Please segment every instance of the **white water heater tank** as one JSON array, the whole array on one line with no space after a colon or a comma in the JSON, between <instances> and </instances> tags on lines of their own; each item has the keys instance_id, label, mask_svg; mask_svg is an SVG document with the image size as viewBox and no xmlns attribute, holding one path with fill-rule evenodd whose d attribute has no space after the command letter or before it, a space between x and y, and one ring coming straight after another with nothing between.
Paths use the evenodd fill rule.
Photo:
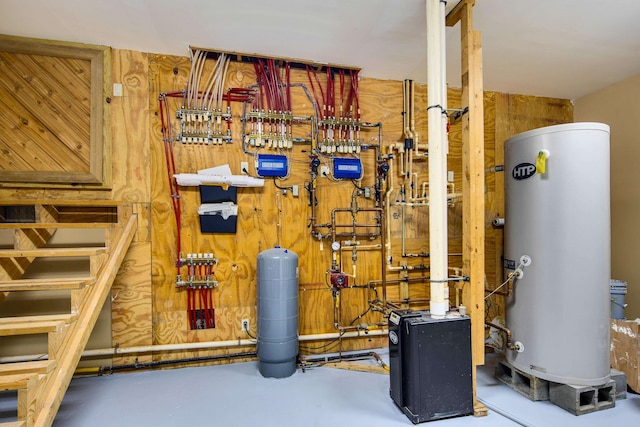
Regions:
<instances>
[{"instance_id":1,"label":"white water heater tank","mask_svg":"<svg viewBox=\"0 0 640 427\"><path fill-rule=\"evenodd\" d=\"M511 330L513 342L519 343L519 351L507 350L506 360L518 370L546 380L567 384L598 386L607 383L610 373L609 355L610 215L610 195L609 126L598 123L574 123L541 128L517 135L505 141L505 276L519 270L523 276L514 282L512 295L506 299L506 325Z\"/></svg>"}]
</instances>

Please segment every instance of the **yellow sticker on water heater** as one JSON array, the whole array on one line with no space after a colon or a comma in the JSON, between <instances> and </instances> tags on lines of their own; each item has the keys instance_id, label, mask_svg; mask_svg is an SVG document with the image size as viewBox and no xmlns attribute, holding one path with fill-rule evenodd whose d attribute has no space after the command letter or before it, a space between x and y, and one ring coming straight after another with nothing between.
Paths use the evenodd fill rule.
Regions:
<instances>
[{"instance_id":1,"label":"yellow sticker on water heater","mask_svg":"<svg viewBox=\"0 0 640 427\"><path fill-rule=\"evenodd\" d=\"M536 169L537 173L542 174L546 173L546 167L547 155L546 151L542 150L544 151L539 151L536 157Z\"/></svg>"}]
</instances>

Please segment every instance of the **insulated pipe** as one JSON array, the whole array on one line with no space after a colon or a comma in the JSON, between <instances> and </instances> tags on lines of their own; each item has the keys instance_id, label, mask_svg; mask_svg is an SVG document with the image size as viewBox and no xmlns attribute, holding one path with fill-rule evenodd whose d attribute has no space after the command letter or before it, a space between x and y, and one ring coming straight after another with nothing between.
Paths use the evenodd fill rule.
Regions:
<instances>
[{"instance_id":1,"label":"insulated pipe","mask_svg":"<svg viewBox=\"0 0 640 427\"><path fill-rule=\"evenodd\" d=\"M218 59L214 65L214 66L213 70L209 73L209 77L204 86L206 88L205 89L202 93L202 102L203 108L205 104L210 98L211 94L211 90L213 86L215 79L215 73L217 66L218 68L219 61Z\"/></svg>"},{"instance_id":2,"label":"insulated pipe","mask_svg":"<svg viewBox=\"0 0 640 427\"><path fill-rule=\"evenodd\" d=\"M222 73L222 78L221 76L222 81L220 87L219 97L218 102L218 109L220 112L222 111L223 99L224 90L226 79L228 69L230 61L230 58L226 57L226 61L224 65L224 69Z\"/></svg>"},{"instance_id":3,"label":"insulated pipe","mask_svg":"<svg viewBox=\"0 0 640 427\"><path fill-rule=\"evenodd\" d=\"M97 357L117 355L156 352L197 350L233 347L252 346L256 345L256 340L239 340L216 341L173 344L129 347L123 348L107 348L91 350L87 350L82 353L82 357ZM383 329L378 329L369 331L356 331L341 333L337 332L333 333L303 335L298 337L299 341L315 341L340 338L352 338L376 336L382 336L387 334L389 330ZM48 354L34 354L36 355L16 356L9 356L0 358L0 363L5 363L38 360L48 360Z\"/></svg>"},{"instance_id":4,"label":"insulated pipe","mask_svg":"<svg viewBox=\"0 0 640 427\"><path fill-rule=\"evenodd\" d=\"M418 174L417 172L413 172L413 168L412 167L411 177L412 175L411 188L411 196L408 201L413 201L413 199L417 198L422 196L423 195L418 196Z\"/></svg>"},{"instance_id":5,"label":"insulated pipe","mask_svg":"<svg viewBox=\"0 0 640 427\"><path fill-rule=\"evenodd\" d=\"M429 225L431 262L430 287L430 313L433 318L444 318L449 306L449 299L447 257L447 176L447 155L446 112L445 65L443 57L445 14L445 2L438 0L426 0L427 42L427 59L428 105L429 181Z\"/></svg>"},{"instance_id":6,"label":"insulated pipe","mask_svg":"<svg viewBox=\"0 0 640 427\"><path fill-rule=\"evenodd\" d=\"M413 299L395 300L390 300L389 302L395 306L401 305L404 304L421 304L429 302L429 298L417 298Z\"/></svg>"},{"instance_id":7,"label":"insulated pipe","mask_svg":"<svg viewBox=\"0 0 640 427\"><path fill-rule=\"evenodd\" d=\"M391 237L391 228L390 201L390 197L394 189L393 185L394 179L393 162L393 152L394 144L391 144L388 151L388 165L389 167L387 175L388 179L387 190L385 194L384 202L386 208L382 213L386 213L385 222L386 230L382 237L386 239L383 246L382 253L382 261L381 266L383 274L382 275L382 300L385 305L387 301L387 290L386 286L387 282L386 275L388 266L391 266L392 262Z\"/></svg>"},{"instance_id":8,"label":"insulated pipe","mask_svg":"<svg viewBox=\"0 0 640 427\"><path fill-rule=\"evenodd\" d=\"M373 357L381 366L387 370L389 370L389 368L378 354L374 352L367 352L363 353L356 353L344 354L340 353L339 355L331 356L326 355L317 357L309 357L307 356L301 357L301 362L306 363L326 363L337 360L354 360L365 357Z\"/></svg>"},{"instance_id":9,"label":"insulated pipe","mask_svg":"<svg viewBox=\"0 0 640 427\"><path fill-rule=\"evenodd\" d=\"M410 88L410 104L411 118L410 129L412 136L414 140L414 152L416 156L420 155L418 142L418 134L415 128L415 82L411 79Z\"/></svg>"},{"instance_id":10,"label":"insulated pipe","mask_svg":"<svg viewBox=\"0 0 640 427\"><path fill-rule=\"evenodd\" d=\"M418 201L426 201L423 203L410 203L403 201L399 201L391 202L391 195L394 190L394 173L393 168L394 162L390 160L388 173L389 179L389 184L385 196L385 203L387 215L385 220L386 228L386 251L391 255L391 215L388 215L391 205L398 206L427 207L428 205L428 197L416 198L413 200ZM393 155L394 150L402 150L403 144L399 143L397 144L390 144L388 148L388 154ZM387 268L391 271L406 269L401 266L397 267L392 267L392 259L387 256L386 260ZM404 227L404 221L401 221L402 227L402 256L405 257L404 240L405 236ZM421 149L428 150L428 144L421 144ZM426 194L425 183L423 183L423 188L422 192ZM415 173L416 179L417 182L417 173ZM453 195L453 197L458 197L457 195Z\"/></svg>"},{"instance_id":11,"label":"insulated pipe","mask_svg":"<svg viewBox=\"0 0 640 427\"><path fill-rule=\"evenodd\" d=\"M424 197L422 198L417 198L410 202L394 202L392 206L407 206L411 207L428 206L430 205L430 201L429 197ZM447 201L452 201L458 199L462 197L462 193L451 193L447 194Z\"/></svg>"},{"instance_id":12,"label":"insulated pipe","mask_svg":"<svg viewBox=\"0 0 640 427\"><path fill-rule=\"evenodd\" d=\"M441 103L443 110L442 117L445 135L447 134L447 130L448 118L447 114L448 104L447 92L446 75L446 8L447 0L441 0L440 5L441 12L440 41L440 56L441 74L442 82L440 86L441 94ZM446 145L446 153L448 156L448 139L445 139Z\"/></svg>"},{"instance_id":13,"label":"insulated pipe","mask_svg":"<svg viewBox=\"0 0 640 427\"><path fill-rule=\"evenodd\" d=\"M399 266L393 267L388 267L389 272L390 271L403 271L422 270L428 270L428 267L424 266L411 266L404 264Z\"/></svg>"},{"instance_id":14,"label":"insulated pipe","mask_svg":"<svg viewBox=\"0 0 640 427\"><path fill-rule=\"evenodd\" d=\"M299 339L301 341L313 341L330 339L343 338L355 338L367 336L382 336L388 334L388 330L384 329L375 329L377 330L365 331L354 331L342 333L333 333L317 334L300 336Z\"/></svg>"},{"instance_id":15,"label":"insulated pipe","mask_svg":"<svg viewBox=\"0 0 640 427\"><path fill-rule=\"evenodd\" d=\"M387 174L388 178L388 185L387 190L385 194L386 215L386 232L387 234L386 249L390 255L391 253L391 229L390 200L390 196L394 189L394 185L393 166L394 163L392 157L388 163L389 169ZM393 153L394 144L390 145L388 153L392 155ZM389 259L388 263L391 264L391 259Z\"/></svg>"},{"instance_id":16,"label":"insulated pipe","mask_svg":"<svg viewBox=\"0 0 640 427\"><path fill-rule=\"evenodd\" d=\"M404 172L404 178L406 181L406 178L410 177L411 172L412 168L412 157L413 151L411 150L406 150Z\"/></svg>"},{"instance_id":17,"label":"insulated pipe","mask_svg":"<svg viewBox=\"0 0 640 427\"><path fill-rule=\"evenodd\" d=\"M340 251L344 251L346 250L350 251L357 250L357 251L364 250L377 250L381 249L383 245L381 244L373 244L369 245L343 245L340 249Z\"/></svg>"},{"instance_id":18,"label":"insulated pipe","mask_svg":"<svg viewBox=\"0 0 640 427\"><path fill-rule=\"evenodd\" d=\"M147 369L162 366L200 362L204 362L224 359L229 360L233 358L239 358L254 357L258 354L254 351L251 352L247 352L197 357L177 359L167 360L158 360L150 362L137 362L132 364L109 366L98 368L83 368L76 369L75 373L91 373L106 372L111 373L115 371ZM84 369L88 371L83 372Z\"/></svg>"},{"instance_id":19,"label":"insulated pipe","mask_svg":"<svg viewBox=\"0 0 640 427\"><path fill-rule=\"evenodd\" d=\"M193 90L196 83L194 78L196 71L196 66L198 62L200 55L200 50L195 50L197 51L191 53L191 64L188 82L186 91L187 103L187 108L191 110L191 102ZM184 101L183 103L183 109L184 107Z\"/></svg>"},{"instance_id":20,"label":"insulated pipe","mask_svg":"<svg viewBox=\"0 0 640 427\"><path fill-rule=\"evenodd\" d=\"M199 101L198 96L199 98L199 92L200 80L204 66L206 58L206 52L201 51L195 68L194 81L194 86L192 89L192 95L193 99L192 104L193 109L200 109Z\"/></svg>"},{"instance_id":21,"label":"insulated pipe","mask_svg":"<svg viewBox=\"0 0 640 427\"><path fill-rule=\"evenodd\" d=\"M410 109L409 102L409 80L404 80L403 85L403 127L404 131L403 135L404 139L412 137L410 130L410 114L409 107Z\"/></svg>"},{"instance_id":22,"label":"insulated pipe","mask_svg":"<svg viewBox=\"0 0 640 427\"><path fill-rule=\"evenodd\" d=\"M429 277L423 276L418 277L408 277L396 279L387 279L387 283L393 284L406 283L423 283L427 281ZM382 280L370 280L367 284L367 286L374 286L380 284Z\"/></svg>"},{"instance_id":23,"label":"insulated pipe","mask_svg":"<svg viewBox=\"0 0 640 427\"><path fill-rule=\"evenodd\" d=\"M406 221L405 214L405 207L404 202L402 202L401 209L401 253L403 256L406 252L405 243L405 225Z\"/></svg>"}]
</instances>

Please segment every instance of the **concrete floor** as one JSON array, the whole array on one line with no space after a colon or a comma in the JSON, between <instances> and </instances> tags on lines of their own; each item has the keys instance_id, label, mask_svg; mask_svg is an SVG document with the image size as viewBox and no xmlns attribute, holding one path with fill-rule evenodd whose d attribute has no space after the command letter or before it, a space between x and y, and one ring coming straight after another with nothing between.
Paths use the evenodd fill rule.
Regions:
<instances>
[{"instance_id":1,"label":"concrete floor","mask_svg":"<svg viewBox=\"0 0 640 427\"><path fill-rule=\"evenodd\" d=\"M389 379L387 375L319 367L296 373L285 379L265 379L257 372L257 361L225 365L130 373L73 379L53 427L130 427L193 427L214 425L229 427L330 427L337 426L360 427L388 427L413 425L389 398ZM543 426L560 425L568 427L637 425L640 420L640 395L628 394L628 399L617 401L615 408L580 416L575 416L548 402L533 402L494 379L493 374L496 358L490 355L485 366L479 368L477 395L490 408L488 416L455 418L437 421L428 424L445 427L456 426ZM15 393L0 393L0 422L15 419ZM386 350L379 350L379 354L386 360Z\"/></svg>"}]
</instances>

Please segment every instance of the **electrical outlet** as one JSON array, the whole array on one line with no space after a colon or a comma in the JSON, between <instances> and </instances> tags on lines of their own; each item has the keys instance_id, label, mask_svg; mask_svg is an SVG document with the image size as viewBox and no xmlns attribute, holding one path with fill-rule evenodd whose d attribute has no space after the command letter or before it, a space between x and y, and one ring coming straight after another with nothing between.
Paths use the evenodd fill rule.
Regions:
<instances>
[{"instance_id":1,"label":"electrical outlet","mask_svg":"<svg viewBox=\"0 0 640 427\"><path fill-rule=\"evenodd\" d=\"M250 320L248 319L242 319L241 321L241 325L242 331L244 331L249 332L250 322Z\"/></svg>"},{"instance_id":2,"label":"electrical outlet","mask_svg":"<svg viewBox=\"0 0 640 427\"><path fill-rule=\"evenodd\" d=\"M320 169L320 177L329 177L330 173L329 167L322 165Z\"/></svg>"},{"instance_id":3,"label":"electrical outlet","mask_svg":"<svg viewBox=\"0 0 640 427\"><path fill-rule=\"evenodd\" d=\"M240 173L245 175L249 173L249 171L248 162L241 162L240 169Z\"/></svg>"},{"instance_id":4,"label":"electrical outlet","mask_svg":"<svg viewBox=\"0 0 640 427\"><path fill-rule=\"evenodd\" d=\"M292 191L292 196L294 197L298 197L299 195L299 186L297 185L292 185L291 189Z\"/></svg>"}]
</instances>

